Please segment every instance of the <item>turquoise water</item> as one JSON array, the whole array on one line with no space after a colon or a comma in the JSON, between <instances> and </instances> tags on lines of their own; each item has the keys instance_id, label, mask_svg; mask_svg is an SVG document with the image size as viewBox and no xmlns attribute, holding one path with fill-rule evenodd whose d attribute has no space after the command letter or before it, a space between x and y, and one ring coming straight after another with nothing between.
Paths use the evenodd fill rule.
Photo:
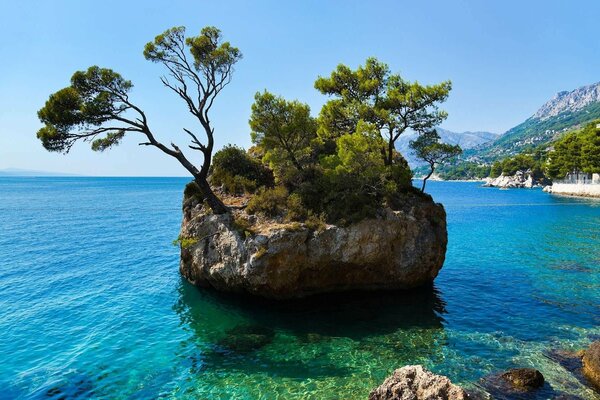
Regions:
<instances>
[{"instance_id":1,"label":"turquoise water","mask_svg":"<svg viewBox=\"0 0 600 400\"><path fill-rule=\"evenodd\" d=\"M87 398L132 399L177 398L264 399L362 399L395 368L416 362L471 388L483 375L514 366L534 366L543 372L553 389L592 399L600 399L545 354L552 349L578 349L600 337L600 201L550 196L538 190L501 190L481 188L477 183L430 182L429 190L437 200L444 203L448 214L449 244L446 263L432 289L417 293L351 294L335 298L320 298L308 303L277 304L227 298L189 286L178 274L178 250L170 243L178 236L181 194L186 178L0 178L0 399L82 399Z\"/></svg>"}]
</instances>

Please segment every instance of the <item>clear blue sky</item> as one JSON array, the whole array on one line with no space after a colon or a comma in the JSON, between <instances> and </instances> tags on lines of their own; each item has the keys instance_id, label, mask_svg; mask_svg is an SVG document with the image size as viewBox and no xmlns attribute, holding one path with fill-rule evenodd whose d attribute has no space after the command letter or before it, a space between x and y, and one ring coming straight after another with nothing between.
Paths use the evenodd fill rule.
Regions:
<instances>
[{"instance_id":1,"label":"clear blue sky","mask_svg":"<svg viewBox=\"0 0 600 400\"><path fill-rule=\"evenodd\" d=\"M95 175L135 175L166 176L185 175L185 171L173 160L152 148L137 146L138 140L131 138L119 147L104 153L93 153L87 144L80 144L67 156L45 152L35 135L40 126L36 113L51 93L67 85L73 71L95 65L113 68L135 84L131 98L146 110L153 126L164 141L186 140L180 128L194 126L179 99L162 86L158 78L163 72L159 65L147 62L141 54L144 44L169 27L185 24L190 34L197 34L204 25L215 25L222 30L227 40L242 50L244 58L237 67L233 81L218 100L212 118L215 127L218 147L230 143L249 146L248 118L254 92L265 89L309 103L315 116L325 99L312 88L316 76L327 74L340 62L355 67L369 56L375 56L408 79L428 83L449 79L453 81L454 88L445 106L450 115L443 127L454 131L479 130L503 132L533 114L540 105L559 91L600 81L599 1L358 1L130 1L38 0L20 1L0 0L0 168L21 168Z\"/></svg>"}]
</instances>

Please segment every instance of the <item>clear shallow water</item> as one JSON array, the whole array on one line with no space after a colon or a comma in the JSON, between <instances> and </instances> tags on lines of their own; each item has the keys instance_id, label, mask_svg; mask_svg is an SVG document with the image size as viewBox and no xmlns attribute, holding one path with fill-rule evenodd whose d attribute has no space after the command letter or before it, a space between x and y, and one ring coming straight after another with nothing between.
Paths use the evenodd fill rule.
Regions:
<instances>
[{"instance_id":1,"label":"clear shallow water","mask_svg":"<svg viewBox=\"0 0 600 400\"><path fill-rule=\"evenodd\" d=\"M444 203L448 214L449 244L446 262L432 290L418 293L377 295L350 294L337 299L316 299L312 303L279 305L227 298L189 286L178 274L178 249L170 244L178 235L183 178L0 178L0 399L24 398L108 398L112 399L197 398L245 399L264 398L362 399L395 368L417 362L468 386L488 373L515 366L532 366L541 370L555 390L600 400L544 353L552 349L578 349L600 337L600 201L550 196L538 190L500 190L480 188L476 183L431 182L427 186L437 201Z\"/></svg>"}]
</instances>

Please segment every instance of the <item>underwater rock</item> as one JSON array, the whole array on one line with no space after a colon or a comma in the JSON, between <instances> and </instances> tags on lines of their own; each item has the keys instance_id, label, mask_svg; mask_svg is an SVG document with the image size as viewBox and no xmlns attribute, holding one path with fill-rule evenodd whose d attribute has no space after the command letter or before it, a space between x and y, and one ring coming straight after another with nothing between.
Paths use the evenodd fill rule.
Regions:
<instances>
[{"instance_id":1,"label":"underwater rock","mask_svg":"<svg viewBox=\"0 0 600 400\"><path fill-rule=\"evenodd\" d=\"M461 400L469 398L466 392L460 387L453 384L447 377L434 374L420 365L411 365L398 369L379 386L370 393L369 400L428 400L432 399Z\"/></svg>"},{"instance_id":2,"label":"underwater rock","mask_svg":"<svg viewBox=\"0 0 600 400\"><path fill-rule=\"evenodd\" d=\"M256 325L240 325L228 331L227 332L225 337L218 342L218 346L225 349L225 350L240 354L245 354L259 349L267 345L272 342L275 335L275 332L271 329Z\"/></svg>"},{"instance_id":3,"label":"underwater rock","mask_svg":"<svg viewBox=\"0 0 600 400\"><path fill-rule=\"evenodd\" d=\"M539 388L544 385L544 378L542 374L538 370L530 368L520 368L516 369L511 369L501 375L503 379L511 384L514 388L522 390L531 390Z\"/></svg>"},{"instance_id":4,"label":"underwater rock","mask_svg":"<svg viewBox=\"0 0 600 400\"><path fill-rule=\"evenodd\" d=\"M253 222L253 217L241 210L219 215L207 213L201 205L184 200L184 214L180 237L187 238L186 246L181 246L180 272L192 284L228 292L246 293L274 299L297 298L319 293L359 290L411 289L431 283L439 272L444 262L447 243L446 214L443 207L425 196L408 195L400 210L382 209L376 218L366 219L348 226L327 225L321 230L315 230L302 223L286 224L275 221L267 221L240 229L239 220Z\"/></svg>"},{"instance_id":5,"label":"underwater rock","mask_svg":"<svg viewBox=\"0 0 600 400\"><path fill-rule=\"evenodd\" d=\"M549 399L562 394L555 391L550 385L546 383L544 377L538 370L530 368L516 368L507 371L486 376L480 380L481 386L491 395L493 399L503 400L516 399Z\"/></svg>"},{"instance_id":6,"label":"underwater rock","mask_svg":"<svg viewBox=\"0 0 600 400\"><path fill-rule=\"evenodd\" d=\"M586 378L598 389L600 389L600 341L594 341L588 348L583 355L582 361L583 363L583 373Z\"/></svg>"}]
</instances>

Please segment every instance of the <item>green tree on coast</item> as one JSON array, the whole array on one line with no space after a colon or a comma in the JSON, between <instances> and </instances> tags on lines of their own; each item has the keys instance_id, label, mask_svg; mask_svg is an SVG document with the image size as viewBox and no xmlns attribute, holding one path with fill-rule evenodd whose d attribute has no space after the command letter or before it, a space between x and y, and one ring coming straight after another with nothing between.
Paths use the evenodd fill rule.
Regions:
<instances>
[{"instance_id":1,"label":"green tree on coast","mask_svg":"<svg viewBox=\"0 0 600 400\"><path fill-rule=\"evenodd\" d=\"M426 162L429 166L429 172L423 179L421 191L424 192L427 180L432 176L437 166L452 158L457 156L463 152L459 145L452 145L440 142L440 137L436 130L431 130L421 134L418 138L410 142L410 146L415 152L416 156Z\"/></svg>"},{"instance_id":2,"label":"green tree on coast","mask_svg":"<svg viewBox=\"0 0 600 400\"><path fill-rule=\"evenodd\" d=\"M213 27L203 28L198 36L186 37L183 26L165 31L144 47L144 58L166 67L167 75L161 78L163 85L178 96L198 123L200 133L182 126L188 150L202 154L202 165L194 165L181 147L174 143L167 145L158 140L144 111L129 98L133 84L114 71L94 66L74 74L69 86L51 95L37 114L44 126L36 133L46 150L67 153L77 141L91 142L92 150L103 151L119 144L127 134L137 134L143 146L152 146L173 157L193 176L193 184L186 188L185 195L191 195L203 202L216 214L227 213L231 196L249 198L247 211L293 221L312 219L318 225L325 222L344 224L374 216L383 207L401 207L403 196L419 192L412 186L412 174L405 159L395 148L395 142L402 133L409 129L420 132L423 140L431 138L431 130L448 116L439 107L451 90L450 81L428 86L404 80L400 75L391 73L387 65L372 57L355 70L340 64L328 78L319 77L314 84L320 92L333 97L322 108L318 118L311 116L309 106L297 100L288 100L266 91L256 93L249 121L253 146L249 151L230 145L213 154L215 132L208 116L218 95L231 81L234 66L242 57L240 51L223 40L220 31ZM435 141L422 149L434 164L441 163L458 149Z\"/></svg>"},{"instance_id":3,"label":"green tree on coast","mask_svg":"<svg viewBox=\"0 0 600 400\"><path fill-rule=\"evenodd\" d=\"M204 27L198 36L185 37L185 27L175 27L159 35L145 46L144 55L146 59L163 65L168 70L168 75L161 78L162 83L181 98L204 132L205 139L201 140L198 134L187 128L182 128L189 137L188 148L201 153L204 159L200 166L194 165L179 146L173 143L165 145L156 138L146 114L128 97L133 84L119 74L109 69L94 66L85 71L78 71L71 77L71 85L51 95L43 108L37 114L44 126L36 133L46 150L68 153L76 141L92 141L92 150L103 151L119 143L128 133L137 133L142 139L141 145L156 147L166 154L176 159L191 174L211 209L216 213L225 213L228 209L214 193L207 181L214 147L214 130L210 122L209 113L217 96L231 81L234 66L243 56L238 49L223 41L221 32L213 27Z\"/></svg>"},{"instance_id":4,"label":"green tree on coast","mask_svg":"<svg viewBox=\"0 0 600 400\"><path fill-rule=\"evenodd\" d=\"M585 126L582 130L570 132L553 144L553 150L549 152L546 170L547 174L552 178L563 178L570 173L600 173L600 129L598 129L598 120Z\"/></svg>"}]
</instances>

